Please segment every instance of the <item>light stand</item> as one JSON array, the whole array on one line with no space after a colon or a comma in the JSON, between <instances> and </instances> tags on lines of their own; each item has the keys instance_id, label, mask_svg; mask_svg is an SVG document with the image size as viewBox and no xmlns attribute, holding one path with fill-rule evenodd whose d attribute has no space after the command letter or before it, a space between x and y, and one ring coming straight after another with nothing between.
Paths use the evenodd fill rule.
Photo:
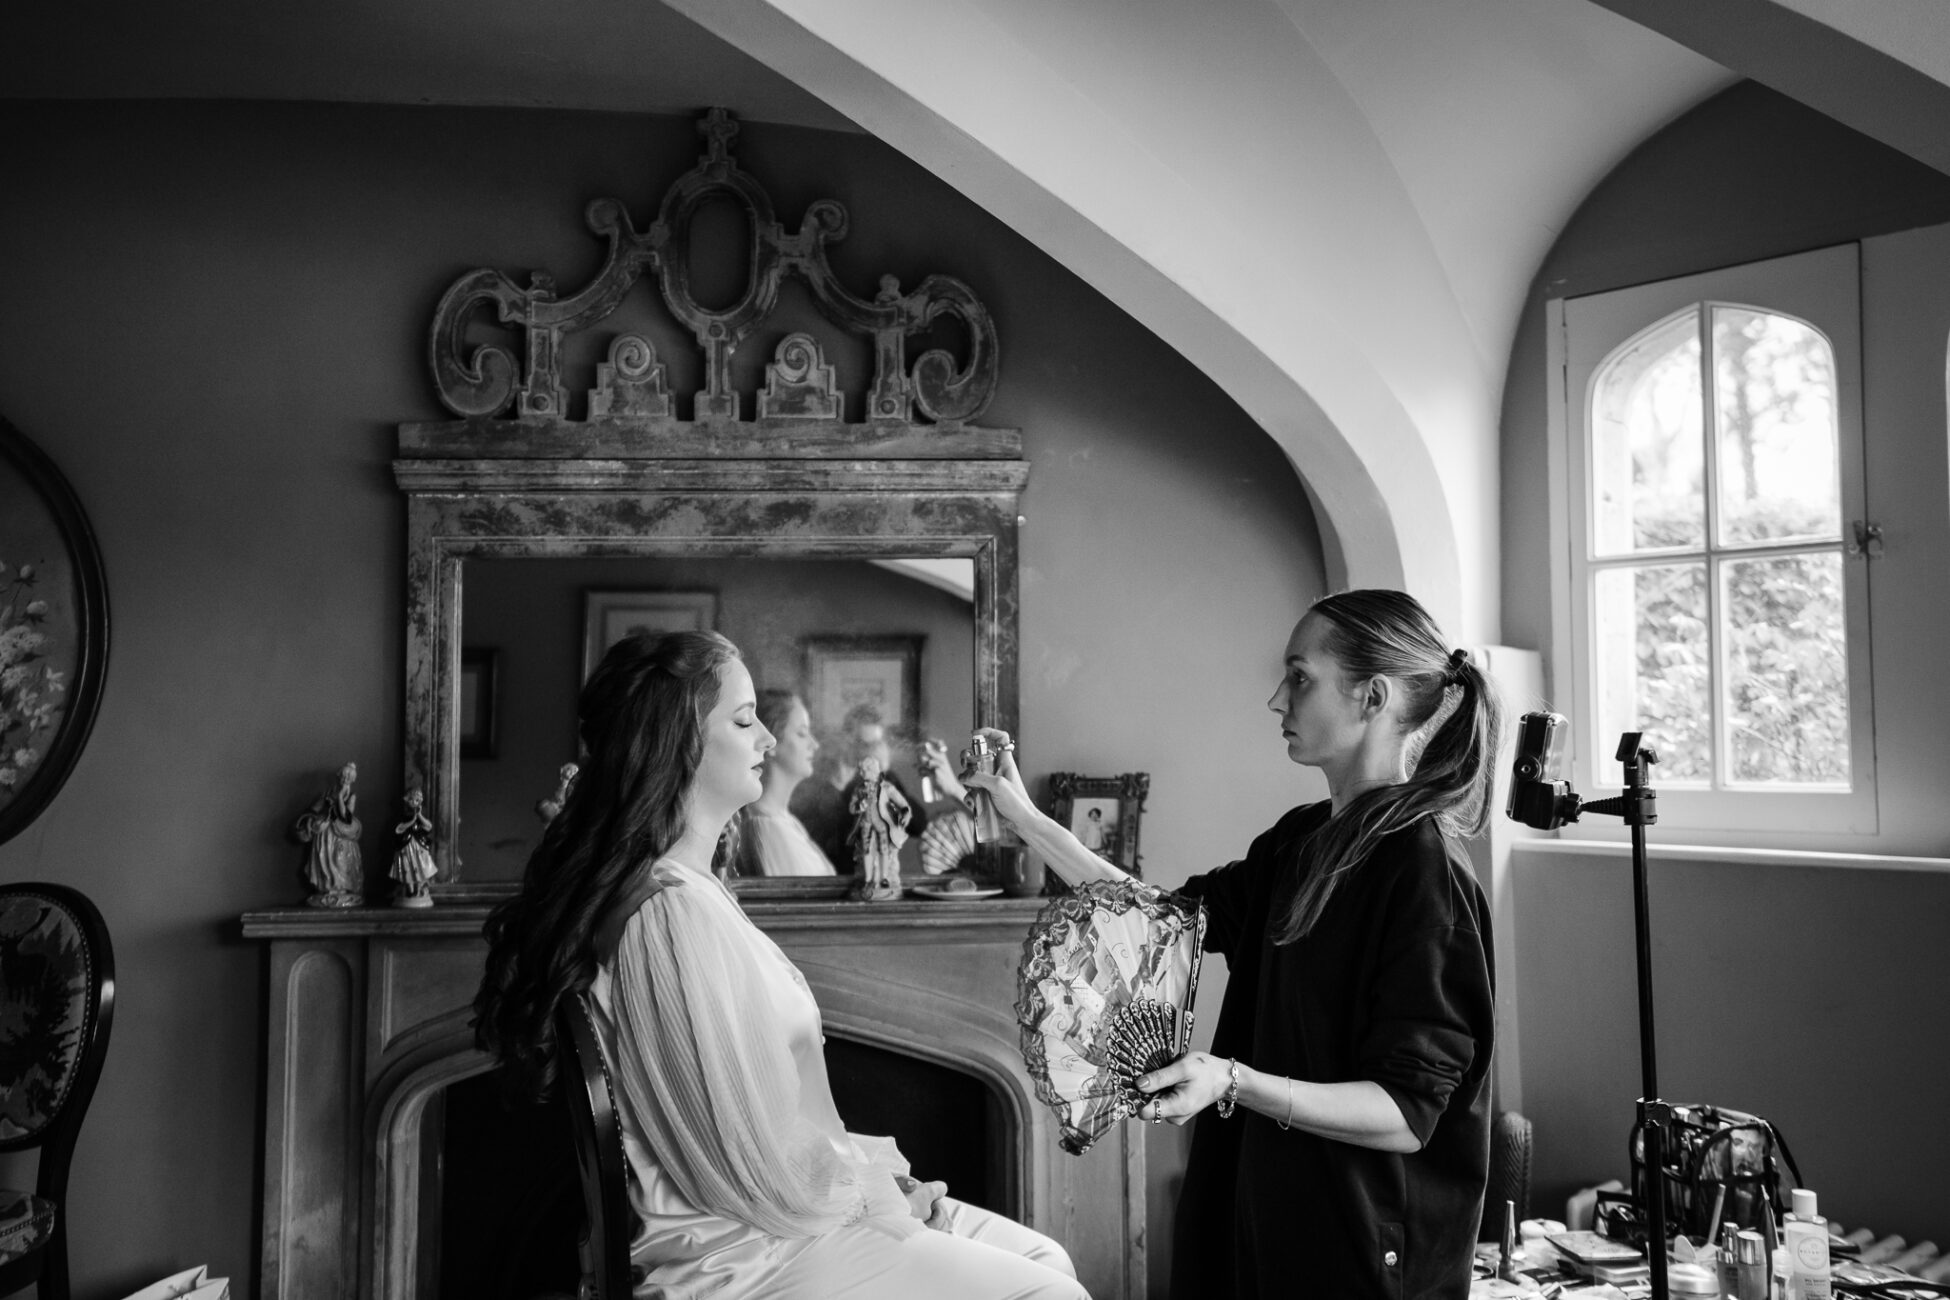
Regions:
<instances>
[{"instance_id":1,"label":"light stand","mask_svg":"<svg viewBox=\"0 0 1950 1300\"><path fill-rule=\"evenodd\" d=\"M1656 822L1656 792L1651 788L1650 769L1658 760L1655 752L1642 744L1643 732L1624 732L1615 756L1624 766L1624 793L1619 797L1587 803L1564 781L1546 779L1552 737L1565 721L1555 713L1531 713L1523 715L1507 813L1513 819L1539 829L1554 829L1589 813L1620 817L1631 832L1642 1075L1642 1095L1638 1102L1638 1128L1646 1177L1647 1248L1652 1300L1670 1300L1666 1233L1667 1215L1664 1161L1671 1106L1660 1099L1657 1083L1645 829Z\"/></svg>"}]
</instances>

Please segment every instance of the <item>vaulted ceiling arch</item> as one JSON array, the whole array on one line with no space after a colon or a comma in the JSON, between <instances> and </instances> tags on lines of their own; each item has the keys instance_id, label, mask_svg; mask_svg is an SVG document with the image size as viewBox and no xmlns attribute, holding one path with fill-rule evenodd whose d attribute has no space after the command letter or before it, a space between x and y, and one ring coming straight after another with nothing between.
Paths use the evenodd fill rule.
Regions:
<instances>
[{"instance_id":1,"label":"vaulted ceiling arch","mask_svg":"<svg viewBox=\"0 0 1950 1300\"><path fill-rule=\"evenodd\" d=\"M1498 410L1510 339L1530 274L1575 202L1638 138L1727 79L1719 69L1600 9L1554 20L1547 6L1395 0L1224 0L1135 7L1117 0L904 0L899 5L833 6L810 0L664 0L671 6L942 176L1092 284L1211 375L1281 446L1320 507L1333 582L1407 587L1460 636L1488 640L1498 633ZM1455 87L1416 86L1403 70L1452 57ZM1538 55L1536 70L1490 67L1490 51L1508 47ZM1580 51L1595 26L1606 47Z\"/></svg>"}]
</instances>

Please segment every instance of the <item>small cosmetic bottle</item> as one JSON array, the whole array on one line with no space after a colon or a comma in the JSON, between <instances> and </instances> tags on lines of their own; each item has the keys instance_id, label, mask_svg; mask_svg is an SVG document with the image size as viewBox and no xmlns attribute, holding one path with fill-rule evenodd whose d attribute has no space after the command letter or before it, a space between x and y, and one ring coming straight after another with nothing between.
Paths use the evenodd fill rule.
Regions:
<instances>
[{"instance_id":1,"label":"small cosmetic bottle","mask_svg":"<svg viewBox=\"0 0 1950 1300\"><path fill-rule=\"evenodd\" d=\"M1793 1218L1785 1224L1784 1235L1789 1267L1788 1300L1830 1300L1833 1294L1830 1268L1829 1235L1826 1220L1818 1214L1816 1194L1812 1190L1797 1188L1792 1191Z\"/></svg>"},{"instance_id":2,"label":"small cosmetic bottle","mask_svg":"<svg viewBox=\"0 0 1950 1300\"><path fill-rule=\"evenodd\" d=\"M1518 1270L1526 1260L1519 1246L1520 1240L1514 1202L1506 1200L1504 1205L1497 1277L1503 1280L1514 1282L1518 1280Z\"/></svg>"},{"instance_id":3,"label":"small cosmetic bottle","mask_svg":"<svg viewBox=\"0 0 1950 1300\"><path fill-rule=\"evenodd\" d=\"M1738 1300L1768 1300L1768 1251L1760 1233L1749 1230L1738 1233L1735 1244L1737 1286L1732 1295Z\"/></svg>"},{"instance_id":4,"label":"small cosmetic bottle","mask_svg":"<svg viewBox=\"0 0 1950 1300\"><path fill-rule=\"evenodd\" d=\"M1718 1248L1717 1261L1722 1296L1733 1296L1737 1294L1737 1253L1736 1244L1740 1229L1739 1224L1729 1221L1722 1224L1722 1235Z\"/></svg>"},{"instance_id":5,"label":"small cosmetic bottle","mask_svg":"<svg viewBox=\"0 0 1950 1300\"><path fill-rule=\"evenodd\" d=\"M989 795L980 789L970 792L971 809L975 825L975 837L978 843L994 843L1004 839L1004 827ZM979 733L972 737L969 747L964 754L965 765L972 771L994 775L999 765L999 753L991 747L986 736Z\"/></svg>"}]
</instances>

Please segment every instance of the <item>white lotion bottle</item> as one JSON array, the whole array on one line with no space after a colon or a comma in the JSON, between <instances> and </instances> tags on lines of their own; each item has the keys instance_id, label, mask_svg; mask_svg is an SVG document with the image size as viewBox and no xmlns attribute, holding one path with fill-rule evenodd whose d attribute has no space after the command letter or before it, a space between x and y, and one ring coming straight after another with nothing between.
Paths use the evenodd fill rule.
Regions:
<instances>
[{"instance_id":1,"label":"white lotion bottle","mask_svg":"<svg viewBox=\"0 0 1950 1300\"><path fill-rule=\"evenodd\" d=\"M1833 1294L1830 1268L1829 1235L1826 1221L1818 1213L1816 1192L1798 1188L1792 1191L1793 1215L1784 1224L1785 1245L1788 1257L1788 1300L1830 1300Z\"/></svg>"}]
</instances>

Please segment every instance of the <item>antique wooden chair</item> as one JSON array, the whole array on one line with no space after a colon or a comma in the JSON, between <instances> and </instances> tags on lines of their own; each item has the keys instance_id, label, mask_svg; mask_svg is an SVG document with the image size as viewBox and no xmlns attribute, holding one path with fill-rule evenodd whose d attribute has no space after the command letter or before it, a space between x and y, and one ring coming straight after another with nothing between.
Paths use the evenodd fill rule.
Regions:
<instances>
[{"instance_id":1,"label":"antique wooden chair","mask_svg":"<svg viewBox=\"0 0 1950 1300\"><path fill-rule=\"evenodd\" d=\"M1516 1111L1501 1111L1495 1114L1491 1136L1488 1180L1478 1240L1491 1241L1500 1239L1506 1202L1513 1203L1518 1221L1529 1217L1532 1144L1532 1122Z\"/></svg>"},{"instance_id":2,"label":"antique wooden chair","mask_svg":"<svg viewBox=\"0 0 1950 1300\"><path fill-rule=\"evenodd\" d=\"M627 1199L624 1154L612 1083L587 1004L580 996L564 1004L558 1013L558 1041L569 1049L563 1060L562 1080L567 1096L585 1210L585 1225L580 1244L582 1275L579 1300L629 1300L633 1290L630 1251L632 1213Z\"/></svg>"},{"instance_id":3,"label":"antique wooden chair","mask_svg":"<svg viewBox=\"0 0 1950 1300\"><path fill-rule=\"evenodd\" d=\"M16 1011L0 1029L0 1153L39 1147L38 1180L34 1192L0 1190L0 1296L37 1283L40 1300L68 1300L67 1187L74 1145L101 1072L109 1038L115 990L112 948L106 926L94 905L78 891L56 884L20 883L0 887L0 998Z\"/></svg>"}]
</instances>

